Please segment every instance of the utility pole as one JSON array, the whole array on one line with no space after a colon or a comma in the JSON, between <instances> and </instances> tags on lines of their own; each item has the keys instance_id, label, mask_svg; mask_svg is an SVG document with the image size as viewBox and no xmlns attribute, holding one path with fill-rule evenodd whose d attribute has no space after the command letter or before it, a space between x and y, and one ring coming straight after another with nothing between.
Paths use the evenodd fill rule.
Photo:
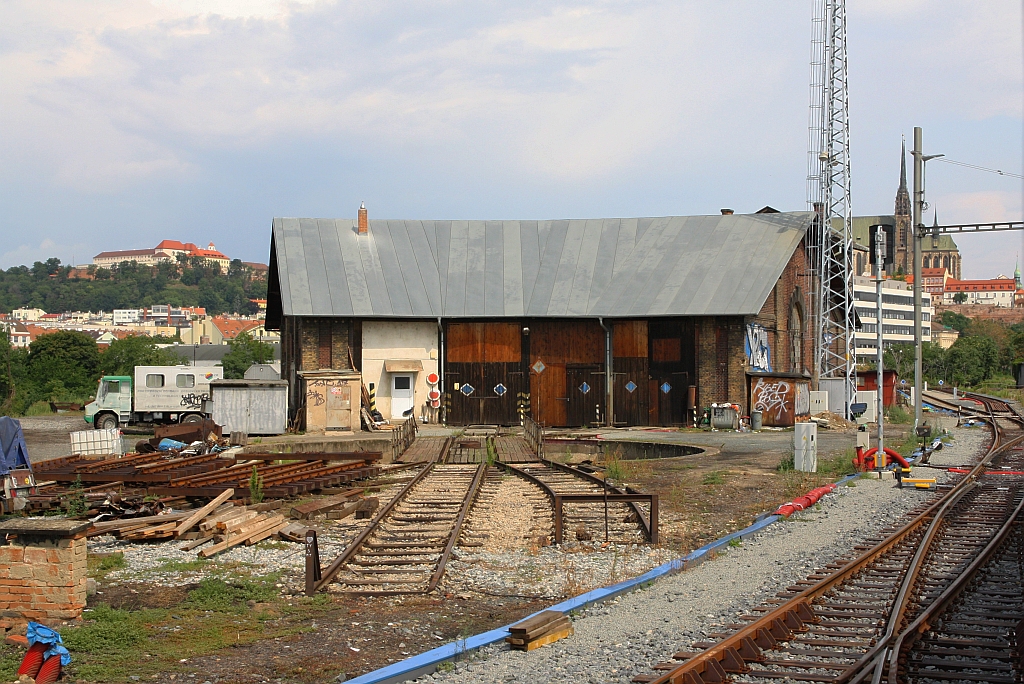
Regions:
<instances>
[{"instance_id":1,"label":"utility pole","mask_svg":"<svg viewBox=\"0 0 1024 684\"><path fill-rule=\"evenodd\" d=\"M924 228L922 219L924 198L923 193L923 158L922 127L914 127L913 168L913 205L912 220L913 242L913 280L915 367L914 376L914 426L915 432L922 422L922 379L923 375L922 356L923 337L922 332L922 252L921 236Z\"/></svg>"},{"instance_id":2,"label":"utility pole","mask_svg":"<svg viewBox=\"0 0 1024 684\"><path fill-rule=\"evenodd\" d=\"M877 362L877 401L876 410L877 432L877 450L876 465L884 462L883 456L884 444L883 430L884 402L884 378L883 323L883 302L882 297L884 276L883 271L887 248L885 230L883 225L877 225L876 230L875 250L876 270L876 280Z\"/></svg>"}]
</instances>

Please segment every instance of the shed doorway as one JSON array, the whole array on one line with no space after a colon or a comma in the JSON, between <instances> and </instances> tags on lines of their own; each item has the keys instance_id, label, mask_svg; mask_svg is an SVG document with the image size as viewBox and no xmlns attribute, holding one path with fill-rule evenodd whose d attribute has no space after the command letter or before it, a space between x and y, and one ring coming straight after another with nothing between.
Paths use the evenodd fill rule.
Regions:
<instances>
[{"instance_id":1,"label":"shed doorway","mask_svg":"<svg viewBox=\"0 0 1024 684\"><path fill-rule=\"evenodd\" d=\"M411 415L414 404L414 383L412 374L396 373L391 375L391 419L397 419L406 418Z\"/></svg>"}]
</instances>

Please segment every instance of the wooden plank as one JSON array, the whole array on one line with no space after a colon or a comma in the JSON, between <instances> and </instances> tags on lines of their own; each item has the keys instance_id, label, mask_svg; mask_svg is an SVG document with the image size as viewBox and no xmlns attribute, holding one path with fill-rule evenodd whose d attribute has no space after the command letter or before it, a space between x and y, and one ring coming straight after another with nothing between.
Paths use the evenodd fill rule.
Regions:
<instances>
[{"instance_id":1,"label":"wooden plank","mask_svg":"<svg viewBox=\"0 0 1024 684\"><path fill-rule=\"evenodd\" d=\"M191 514L189 512L182 512L163 515L157 515L134 518L103 521L94 523L88 532L88 536L94 536L94 534L101 534L107 531L117 529L122 526L129 525L152 524L158 522L168 522L180 520Z\"/></svg>"},{"instance_id":2,"label":"wooden plank","mask_svg":"<svg viewBox=\"0 0 1024 684\"><path fill-rule=\"evenodd\" d=\"M290 517L297 519L308 519L309 517L318 513L324 513L347 504L353 496L347 493L343 493L338 495L292 507L290 511Z\"/></svg>"},{"instance_id":3,"label":"wooden plank","mask_svg":"<svg viewBox=\"0 0 1024 684\"><path fill-rule=\"evenodd\" d=\"M189 542L180 547L180 550L185 551L190 551L209 542L213 540L213 536L209 535Z\"/></svg>"},{"instance_id":4,"label":"wooden plank","mask_svg":"<svg viewBox=\"0 0 1024 684\"><path fill-rule=\"evenodd\" d=\"M359 508L362 502L354 502L340 509L333 510L326 515L329 520L339 520L349 516L356 512Z\"/></svg>"},{"instance_id":5,"label":"wooden plank","mask_svg":"<svg viewBox=\"0 0 1024 684\"><path fill-rule=\"evenodd\" d=\"M291 524L287 521L282 521L281 523L247 539L246 538L245 545L250 546L255 544L279 532L286 527Z\"/></svg>"},{"instance_id":6,"label":"wooden plank","mask_svg":"<svg viewBox=\"0 0 1024 684\"><path fill-rule=\"evenodd\" d=\"M563 617L543 625L539 625L523 633L512 632L512 638L523 640L523 643L534 640L551 632L560 631L572 625L567 615Z\"/></svg>"},{"instance_id":7,"label":"wooden plank","mask_svg":"<svg viewBox=\"0 0 1024 684\"><path fill-rule=\"evenodd\" d=\"M204 549L199 552L199 557L206 558L243 543L250 537L256 535L265 530L276 527L282 522L284 522L284 517L280 514L264 518L257 518L257 523L250 523L250 526L244 527L239 530L237 534L226 540Z\"/></svg>"},{"instance_id":8,"label":"wooden plank","mask_svg":"<svg viewBox=\"0 0 1024 684\"><path fill-rule=\"evenodd\" d=\"M229 533L244 526L250 521L262 515L256 511L244 511L242 514L234 517L229 520L220 521L216 524L216 528L219 533Z\"/></svg>"},{"instance_id":9,"label":"wooden plank","mask_svg":"<svg viewBox=\"0 0 1024 684\"><path fill-rule=\"evenodd\" d=\"M516 623L509 628L511 633L515 634L517 633L526 632L539 626L544 625L564 617L564 612L553 610L548 610Z\"/></svg>"},{"instance_id":10,"label":"wooden plank","mask_svg":"<svg viewBox=\"0 0 1024 684\"><path fill-rule=\"evenodd\" d=\"M210 531L215 530L218 522L230 520L246 512L247 508L228 504L215 511L213 515L209 516L204 520L199 523L199 530Z\"/></svg>"},{"instance_id":11,"label":"wooden plank","mask_svg":"<svg viewBox=\"0 0 1024 684\"><path fill-rule=\"evenodd\" d=\"M513 643L517 640L507 636L506 641L510 643L511 648L516 650L531 651L559 640L574 635L574 628L570 626L564 629L544 635L535 640L522 644Z\"/></svg>"},{"instance_id":12,"label":"wooden plank","mask_svg":"<svg viewBox=\"0 0 1024 684\"><path fill-rule=\"evenodd\" d=\"M187 531L197 523L211 513L235 494L233 489L227 489L207 504L183 521L174 531L174 536L179 537L183 533Z\"/></svg>"}]
</instances>

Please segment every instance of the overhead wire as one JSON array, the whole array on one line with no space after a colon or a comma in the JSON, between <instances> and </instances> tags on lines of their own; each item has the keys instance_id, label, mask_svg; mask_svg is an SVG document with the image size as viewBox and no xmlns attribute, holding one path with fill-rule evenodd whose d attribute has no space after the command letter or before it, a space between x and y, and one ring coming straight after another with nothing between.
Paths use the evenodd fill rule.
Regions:
<instances>
[{"instance_id":1,"label":"overhead wire","mask_svg":"<svg viewBox=\"0 0 1024 684\"><path fill-rule=\"evenodd\" d=\"M998 169L993 169L981 166L958 161L942 157L936 157L931 160L934 161L946 163L973 169L997 174L1003 176L1011 177L1020 179L1024 179L1024 175L1010 172L1006 172Z\"/></svg>"}]
</instances>

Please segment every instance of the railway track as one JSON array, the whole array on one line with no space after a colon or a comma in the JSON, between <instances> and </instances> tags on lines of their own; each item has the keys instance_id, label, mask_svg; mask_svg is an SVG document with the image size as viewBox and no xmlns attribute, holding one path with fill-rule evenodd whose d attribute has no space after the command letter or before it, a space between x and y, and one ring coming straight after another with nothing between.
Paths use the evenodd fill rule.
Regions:
<instances>
[{"instance_id":1,"label":"railway track","mask_svg":"<svg viewBox=\"0 0 1024 684\"><path fill-rule=\"evenodd\" d=\"M1016 636L1022 613L1020 523L1024 517L1024 458L1013 448L1024 440L1022 419L1004 401L978 396L993 432L993 443L981 461L946 494L925 503L909 522L855 549L859 555L833 563L790 588L708 642L692 644L695 650L675 653L670 660L653 665L651 674L638 675L633 681L660 684L701 684L705 682L776 682L782 680L806 682L1020 682L1024 667Z\"/></svg>"},{"instance_id":2,"label":"railway track","mask_svg":"<svg viewBox=\"0 0 1024 684\"><path fill-rule=\"evenodd\" d=\"M542 459L529 463L498 463L501 468L534 484L547 496L552 505L554 542L561 543L567 532L579 540L601 539L623 543L649 542L657 544L657 496L624 491L586 472L549 460Z\"/></svg>"},{"instance_id":3,"label":"railway track","mask_svg":"<svg viewBox=\"0 0 1024 684\"><path fill-rule=\"evenodd\" d=\"M568 530L579 539L606 539L627 543L649 540L657 544L657 496L623 491L590 474L533 455L533 461L527 458L534 445L519 435L487 435L448 437L421 470L376 516L336 560L325 568L321 567L315 532L307 536L306 592L312 594L335 581L343 592L364 595L390 595L428 593L437 588L455 545L480 546L493 537L508 543L508 533L497 534L494 521L487 517L499 508L498 495L510 473L521 477L521 505L514 513L502 512L505 524L519 525L519 539L529 545L563 541L563 531ZM489 452L497 456L497 460L486 457Z\"/></svg>"}]
</instances>

